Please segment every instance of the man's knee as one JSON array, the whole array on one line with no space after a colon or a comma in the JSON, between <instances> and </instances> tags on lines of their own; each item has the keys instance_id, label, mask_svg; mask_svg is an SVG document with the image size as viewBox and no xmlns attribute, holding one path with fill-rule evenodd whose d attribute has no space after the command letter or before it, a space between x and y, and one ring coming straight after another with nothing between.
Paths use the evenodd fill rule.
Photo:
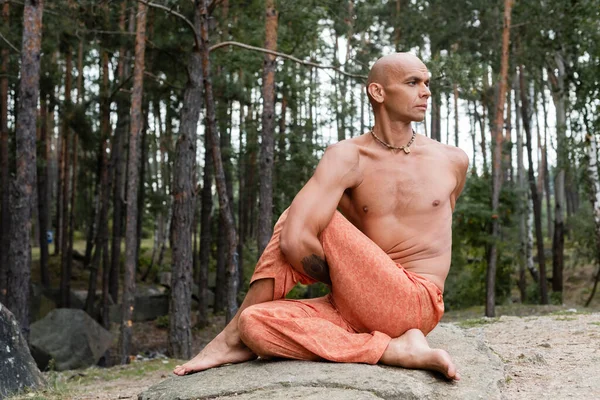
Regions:
<instances>
[{"instance_id":1,"label":"man's knee","mask_svg":"<svg viewBox=\"0 0 600 400\"><path fill-rule=\"evenodd\" d=\"M256 345L262 334L262 328L256 306L249 306L241 312L238 321L238 329L241 340L253 351L255 351Z\"/></svg>"}]
</instances>

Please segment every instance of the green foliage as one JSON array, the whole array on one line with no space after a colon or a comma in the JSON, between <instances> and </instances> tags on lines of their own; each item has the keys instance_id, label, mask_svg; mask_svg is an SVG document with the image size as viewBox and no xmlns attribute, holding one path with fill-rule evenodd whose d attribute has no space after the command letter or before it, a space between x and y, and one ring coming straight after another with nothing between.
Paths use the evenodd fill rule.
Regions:
<instances>
[{"instance_id":1,"label":"green foliage","mask_svg":"<svg viewBox=\"0 0 600 400\"><path fill-rule=\"evenodd\" d=\"M491 177L470 175L467 180L464 190L456 206L453 224L453 236L452 265L446 282L444 298L447 309L462 308L484 303L485 299L488 250L492 240L491 231L491 223L494 216L492 212L490 201L491 195ZM498 214L503 230L503 236L498 244L498 257L496 283L496 298L499 305L510 296L510 291L512 286L511 275L517 267L517 261L518 239L515 234L518 230L516 225L519 208L519 193L512 185L504 185Z\"/></svg>"},{"instance_id":2,"label":"green foliage","mask_svg":"<svg viewBox=\"0 0 600 400\"><path fill-rule=\"evenodd\" d=\"M170 316L168 315L162 315L164 316L159 316L155 321L155 326L162 329L167 329L169 326Z\"/></svg>"}]
</instances>

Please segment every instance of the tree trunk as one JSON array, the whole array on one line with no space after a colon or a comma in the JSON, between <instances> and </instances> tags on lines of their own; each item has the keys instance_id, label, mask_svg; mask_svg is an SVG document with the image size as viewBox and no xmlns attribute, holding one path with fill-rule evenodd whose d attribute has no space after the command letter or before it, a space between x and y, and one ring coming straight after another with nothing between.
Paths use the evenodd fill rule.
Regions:
<instances>
[{"instance_id":1,"label":"tree trunk","mask_svg":"<svg viewBox=\"0 0 600 400\"><path fill-rule=\"evenodd\" d=\"M135 263L137 240L137 200L139 180L140 154L139 136L143 128L142 100L143 88L146 22L147 8L146 3L138 2L136 18L135 63L133 78L133 84L131 102L131 124L130 128L127 191L126 236L126 248L125 271L122 300L121 334L119 341L119 349L121 365L128 362L131 343L131 337L132 317L134 309L134 300L136 284L135 277L136 267Z\"/></svg>"},{"instance_id":2,"label":"tree trunk","mask_svg":"<svg viewBox=\"0 0 600 400\"><path fill-rule=\"evenodd\" d=\"M85 308L89 315L95 316L94 308L97 283L97 276L100 268L101 256L103 260L107 260L109 255L104 252L108 242L108 215L110 196L110 185L109 181L112 173L112 167L114 164L114 152L111 151L111 161L110 166L107 160L107 143L110 137L110 100L109 71L108 67L109 61L108 51L102 51L101 59L102 83L100 106L101 111L100 120L100 146L99 189L96 194L99 207L98 212L99 218L95 219L97 225L95 237L95 250L90 265L90 272L87 297ZM107 313L104 296L104 284L103 286L102 321L104 326L109 326L109 317ZM107 275L107 271L103 268L103 277Z\"/></svg>"},{"instance_id":3,"label":"tree trunk","mask_svg":"<svg viewBox=\"0 0 600 400\"><path fill-rule=\"evenodd\" d=\"M39 229L40 261L40 273L42 286L47 289L50 288L50 278L48 266L49 253L48 246L47 234L49 226L49 205L50 203L48 185L48 161L51 149L50 144L50 138L48 138L47 122L48 108L45 94L42 94L41 104L40 133L38 148L39 156L37 168L37 189Z\"/></svg>"},{"instance_id":4,"label":"tree trunk","mask_svg":"<svg viewBox=\"0 0 600 400\"><path fill-rule=\"evenodd\" d=\"M31 270L31 245L30 241L32 209L35 191L36 171L36 127L37 105L39 89L40 56L42 29L43 0L34 1L30 0L25 0L24 11L22 40L18 113L16 123L16 178L10 190L11 229L7 286L6 307L10 309L19 323L24 336L27 340L29 336L29 290Z\"/></svg>"},{"instance_id":5,"label":"tree trunk","mask_svg":"<svg viewBox=\"0 0 600 400\"><path fill-rule=\"evenodd\" d=\"M208 276L210 253L210 246L212 241L211 216L213 203L212 198L213 165L212 154L211 136L205 131L204 145L205 149L202 193L201 197L200 234L200 241L199 262L198 275L196 281L199 286L199 309L200 313L198 323L198 327L204 327L208 325Z\"/></svg>"},{"instance_id":6,"label":"tree trunk","mask_svg":"<svg viewBox=\"0 0 600 400\"><path fill-rule=\"evenodd\" d=\"M202 106L202 71L201 58L198 47L194 49L190 56L188 71L188 79L184 95L181 114L181 126L176 148L173 173L173 225L172 273L170 303L169 338L169 353L171 357L182 359L189 359L192 355L191 308L193 269L193 254L191 240L196 200L195 191L195 182L196 134L200 110ZM194 21L195 29L200 30L199 3L197 0Z\"/></svg>"},{"instance_id":7,"label":"tree trunk","mask_svg":"<svg viewBox=\"0 0 600 400\"><path fill-rule=\"evenodd\" d=\"M260 158L260 167L258 233L258 255L262 254L272 235L273 181L273 166L275 115L275 73L276 61L275 56L268 54L264 55L262 97L263 101L261 147ZM275 8L275 0L266 0L266 20L265 24L266 36L264 48L274 51L277 51L277 24L278 14Z\"/></svg>"},{"instance_id":8,"label":"tree trunk","mask_svg":"<svg viewBox=\"0 0 600 400\"><path fill-rule=\"evenodd\" d=\"M459 115L458 100L459 96L458 85L456 83L453 85L453 89L454 111L454 143L455 147L459 147Z\"/></svg>"},{"instance_id":9,"label":"tree trunk","mask_svg":"<svg viewBox=\"0 0 600 400\"><path fill-rule=\"evenodd\" d=\"M590 199L593 209L595 224L596 260L600 265L600 179L598 173L598 165L597 142L594 134L586 134L586 148L588 155L588 172L587 176L590 186ZM595 295L600 278L600 266L595 276L593 288L585 304L586 308L590 305Z\"/></svg>"},{"instance_id":10,"label":"tree trunk","mask_svg":"<svg viewBox=\"0 0 600 400\"><path fill-rule=\"evenodd\" d=\"M515 127L517 143L517 181L518 187L521 192L520 203L526 205L519 215L519 235L520 241L518 281L521 303L525 303L526 299L526 271L527 259L528 237L527 221L529 212L529 195L528 195L524 165L524 161L523 146L524 146L522 133L520 129L519 116L519 87L517 79L518 75L515 73L513 84L515 96Z\"/></svg>"},{"instance_id":11,"label":"tree trunk","mask_svg":"<svg viewBox=\"0 0 600 400\"><path fill-rule=\"evenodd\" d=\"M532 152L532 137L530 121L531 121L531 113L527 93L527 87L522 66L519 66L519 76L521 103L521 110L523 125L527 139L527 151L529 162L529 169L528 173L534 213L535 229L537 243L538 259L540 276L539 278L540 296L542 304L548 304L548 298L546 276L545 257L543 239L541 216L541 199L539 196L535 179Z\"/></svg>"},{"instance_id":12,"label":"tree trunk","mask_svg":"<svg viewBox=\"0 0 600 400\"><path fill-rule=\"evenodd\" d=\"M228 278L227 305L226 320L230 321L237 311L237 276L236 276L238 260L237 247L237 237L232 210L228 196L223 165L221 155L215 121L215 111L210 71L210 64L208 48L209 44L208 39L208 11L207 0L199 0L201 3L202 66L205 91L205 97L207 121L206 131L211 137L212 150L220 209L223 213L225 217L225 224L224 228L227 233L228 240L227 259L227 274Z\"/></svg>"},{"instance_id":13,"label":"tree trunk","mask_svg":"<svg viewBox=\"0 0 600 400\"><path fill-rule=\"evenodd\" d=\"M10 231L9 193L10 187L9 176L9 149L8 114L8 74L10 57L8 48L4 46L0 53L2 60L2 65L0 71L0 190L1 196L0 203L0 303L5 303L5 299L7 287L7 281L9 245ZM3 23L7 30L9 27L9 2L4 2L2 9Z\"/></svg>"},{"instance_id":14,"label":"tree trunk","mask_svg":"<svg viewBox=\"0 0 600 400\"><path fill-rule=\"evenodd\" d=\"M565 175L568 169L568 150L566 140L566 104L568 93L565 83L566 74L563 56L559 51L555 55L555 61L559 76L555 76L553 71L548 71L548 75L553 85L553 98L556 110L557 144L557 166L555 174L555 217L553 241L553 268L552 289L556 292L562 293L563 285L564 251L564 223L565 197Z\"/></svg>"},{"instance_id":15,"label":"tree trunk","mask_svg":"<svg viewBox=\"0 0 600 400\"><path fill-rule=\"evenodd\" d=\"M113 225L111 243L110 270L107 283L110 297L115 304L119 302L119 283L121 259L121 246L123 235L123 210L125 203L125 178L127 146L126 137L130 122L129 103L125 93L118 93L116 97L117 111L117 122L114 134L111 158L114 157L113 197ZM119 50L118 78L121 85L128 79L131 73L130 52L123 45ZM125 32L125 20L127 1L122 1L121 6L121 12L119 26L121 32ZM128 32L133 33L135 28L134 7L131 7L129 21ZM108 312L108 296L103 301Z\"/></svg>"},{"instance_id":16,"label":"tree trunk","mask_svg":"<svg viewBox=\"0 0 600 400\"><path fill-rule=\"evenodd\" d=\"M432 100L431 123L431 138L438 141L441 141L441 96L439 92L435 92L432 96Z\"/></svg>"},{"instance_id":17,"label":"tree trunk","mask_svg":"<svg viewBox=\"0 0 600 400\"><path fill-rule=\"evenodd\" d=\"M480 115L477 110L477 106L476 101L474 107L475 116L480 125L481 139L480 146L482 154L483 164L483 171L484 175L487 175L489 170L488 171L487 150L485 130L485 106L482 101L483 115Z\"/></svg>"},{"instance_id":18,"label":"tree trunk","mask_svg":"<svg viewBox=\"0 0 600 400\"><path fill-rule=\"evenodd\" d=\"M495 317L495 290L497 263L497 244L500 234L500 223L498 214L499 210L499 200L502 183L502 157L503 135L504 111L508 71L509 45L509 41L512 0L505 0L504 5L503 33L502 38L502 47L501 70L494 128L495 145L493 156L493 167L492 208L493 212L492 231L492 242L490 248L486 284L486 304L485 315L488 317Z\"/></svg>"},{"instance_id":19,"label":"tree trunk","mask_svg":"<svg viewBox=\"0 0 600 400\"><path fill-rule=\"evenodd\" d=\"M511 138L512 130L512 106L511 91L512 81L511 84L507 84L506 112L505 127L505 133L503 155L503 174L504 182L510 182L514 181L513 177L512 156L512 136Z\"/></svg>"},{"instance_id":20,"label":"tree trunk","mask_svg":"<svg viewBox=\"0 0 600 400\"><path fill-rule=\"evenodd\" d=\"M66 60L65 81L65 96L62 127L63 138L62 149L62 174L61 214L62 218L61 229L61 242L60 246L61 260L60 299L60 306L66 308L70 308L70 295L71 273L69 259L73 256L68 252L69 238L69 180L70 176L69 161L69 143L71 139L70 127L67 118L67 112L71 107L72 71L72 54L70 46L69 46L65 55Z\"/></svg>"}]
</instances>

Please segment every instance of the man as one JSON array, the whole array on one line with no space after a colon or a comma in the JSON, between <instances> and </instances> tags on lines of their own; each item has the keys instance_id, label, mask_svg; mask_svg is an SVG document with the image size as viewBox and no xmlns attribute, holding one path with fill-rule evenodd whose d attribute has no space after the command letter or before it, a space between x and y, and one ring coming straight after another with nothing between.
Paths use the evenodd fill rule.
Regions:
<instances>
[{"instance_id":1,"label":"man","mask_svg":"<svg viewBox=\"0 0 600 400\"><path fill-rule=\"evenodd\" d=\"M371 131L358 137L328 147L313 175L275 225L273 236L257 265L248 293L237 314L224 330L193 359L173 371L179 376L226 364L271 357L342 362L382 363L390 365L439 371L449 379L459 380L460 376L447 351L429 348L425 337L438 323L443 313L443 287L450 266L452 211L465 182L469 159L463 151L414 133L410 123L424 120L429 96L429 71L417 57L404 52L383 57L374 64L368 77L367 90L376 122ZM330 285L331 293L323 298L306 300L285 300L285 294L298 282L309 283L320 281Z\"/></svg>"}]
</instances>

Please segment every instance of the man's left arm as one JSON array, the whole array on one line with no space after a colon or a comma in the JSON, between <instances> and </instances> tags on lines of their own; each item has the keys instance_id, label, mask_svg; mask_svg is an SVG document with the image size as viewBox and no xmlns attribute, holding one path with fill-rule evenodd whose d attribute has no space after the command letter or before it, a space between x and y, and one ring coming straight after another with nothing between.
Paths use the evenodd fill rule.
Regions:
<instances>
[{"instance_id":1,"label":"man's left arm","mask_svg":"<svg viewBox=\"0 0 600 400\"><path fill-rule=\"evenodd\" d=\"M461 149L457 149L456 154L454 161L455 167L456 172L457 184L451 196L451 203L453 212L455 207L456 202L463 190L466 182L467 174L469 163L469 159L466 153Z\"/></svg>"}]
</instances>

